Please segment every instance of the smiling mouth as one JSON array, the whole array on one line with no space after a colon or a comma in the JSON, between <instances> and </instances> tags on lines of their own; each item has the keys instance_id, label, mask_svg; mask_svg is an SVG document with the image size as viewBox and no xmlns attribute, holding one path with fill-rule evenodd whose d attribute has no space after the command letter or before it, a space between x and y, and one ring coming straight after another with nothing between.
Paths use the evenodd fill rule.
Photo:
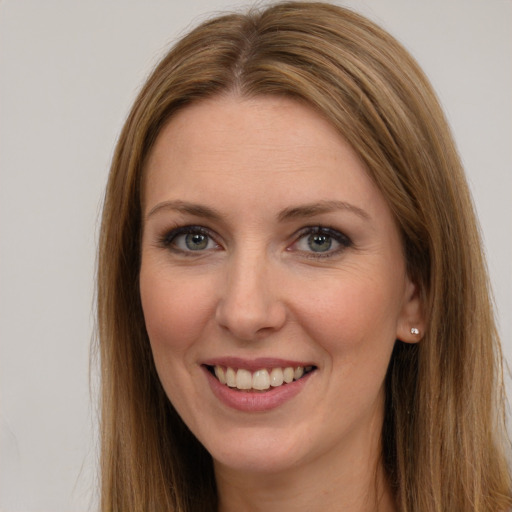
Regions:
<instances>
[{"instance_id":1,"label":"smiling mouth","mask_svg":"<svg viewBox=\"0 0 512 512\"><path fill-rule=\"evenodd\" d=\"M274 388L284 386L300 379L317 369L315 366L278 367L267 369L263 368L253 372L246 369L238 368L224 367L219 365L211 366L207 365L206 367L211 374L215 376L220 383L234 389L247 392L264 392Z\"/></svg>"}]
</instances>

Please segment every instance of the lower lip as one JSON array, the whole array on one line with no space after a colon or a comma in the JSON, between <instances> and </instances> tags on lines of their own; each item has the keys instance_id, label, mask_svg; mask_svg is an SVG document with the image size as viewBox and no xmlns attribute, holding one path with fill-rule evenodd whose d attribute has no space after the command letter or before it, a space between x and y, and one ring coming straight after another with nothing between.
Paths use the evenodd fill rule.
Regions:
<instances>
[{"instance_id":1,"label":"lower lip","mask_svg":"<svg viewBox=\"0 0 512 512\"><path fill-rule=\"evenodd\" d=\"M257 392L249 392L229 387L221 383L204 367L205 373L211 388L216 397L223 403L229 407L240 411L249 412L262 412L274 409L293 399L303 389L313 372L308 373L298 380L288 384L284 384L278 387L271 388L267 391Z\"/></svg>"}]
</instances>

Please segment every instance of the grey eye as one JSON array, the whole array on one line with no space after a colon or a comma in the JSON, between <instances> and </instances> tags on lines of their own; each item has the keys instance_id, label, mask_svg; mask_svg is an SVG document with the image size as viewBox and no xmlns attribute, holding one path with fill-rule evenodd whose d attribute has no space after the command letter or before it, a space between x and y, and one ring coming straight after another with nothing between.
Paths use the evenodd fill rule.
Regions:
<instances>
[{"instance_id":1,"label":"grey eye","mask_svg":"<svg viewBox=\"0 0 512 512\"><path fill-rule=\"evenodd\" d=\"M346 249L352 246L352 242L350 238L340 231L328 227L318 226L314 226L303 229L301 234L288 250L299 251L307 257L325 258L338 255Z\"/></svg>"},{"instance_id":2,"label":"grey eye","mask_svg":"<svg viewBox=\"0 0 512 512\"><path fill-rule=\"evenodd\" d=\"M184 253L199 252L219 248L213 237L203 228L200 226L187 226L177 228L166 234L162 242L163 246L171 249L180 251Z\"/></svg>"},{"instance_id":3,"label":"grey eye","mask_svg":"<svg viewBox=\"0 0 512 512\"><path fill-rule=\"evenodd\" d=\"M333 242L332 237L328 235L324 234L320 234L316 233L317 234L310 234L307 239L307 243L309 248L314 252L324 252L328 251L332 248Z\"/></svg>"},{"instance_id":4,"label":"grey eye","mask_svg":"<svg viewBox=\"0 0 512 512\"><path fill-rule=\"evenodd\" d=\"M199 233L190 233L185 235L184 236L184 241L185 245L188 250L195 251L202 250L207 248L209 243L209 236Z\"/></svg>"}]
</instances>

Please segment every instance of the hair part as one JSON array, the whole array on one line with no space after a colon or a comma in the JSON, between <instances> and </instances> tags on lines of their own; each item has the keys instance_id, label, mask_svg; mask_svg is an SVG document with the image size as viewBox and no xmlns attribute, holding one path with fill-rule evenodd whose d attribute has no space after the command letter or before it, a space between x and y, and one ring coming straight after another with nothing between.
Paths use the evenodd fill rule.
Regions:
<instances>
[{"instance_id":1,"label":"hair part","mask_svg":"<svg viewBox=\"0 0 512 512\"><path fill-rule=\"evenodd\" d=\"M347 9L323 3L286 2L248 13L225 15L206 22L179 41L155 69L140 92L121 133L112 164L104 205L99 251L98 282L98 313L102 382L102 419L101 434L102 510L131 510L214 511L217 502L211 457L188 430L168 400L156 374L140 302L138 280L140 264L142 190L145 163L160 132L177 111L201 100L230 93L244 98L283 94L311 105L334 126L358 154L389 205L401 231L408 272L420 290L428 326L421 343L410 345L397 341L386 378L386 414L383 429L383 462L401 512L488 511L505 510L511 506L510 477L503 454L504 430L501 359L481 241L469 191L450 130L430 84L414 60L394 38L368 20Z\"/></svg>"}]
</instances>

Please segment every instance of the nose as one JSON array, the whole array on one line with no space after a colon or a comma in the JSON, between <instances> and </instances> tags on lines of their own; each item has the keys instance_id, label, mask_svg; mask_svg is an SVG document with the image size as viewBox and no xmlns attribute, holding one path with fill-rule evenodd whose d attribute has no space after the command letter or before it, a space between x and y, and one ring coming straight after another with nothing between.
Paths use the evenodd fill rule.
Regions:
<instances>
[{"instance_id":1,"label":"nose","mask_svg":"<svg viewBox=\"0 0 512 512\"><path fill-rule=\"evenodd\" d=\"M221 328L229 331L232 336L242 341L255 341L281 329L286 320L286 309L285 304L281 298L282 290L282 285L279 271L275 268L263 257L258 257L254 254L233 260L228 265L227 274L222 287L216 310L216 321Z\"/></svg>"}]
</instances>

